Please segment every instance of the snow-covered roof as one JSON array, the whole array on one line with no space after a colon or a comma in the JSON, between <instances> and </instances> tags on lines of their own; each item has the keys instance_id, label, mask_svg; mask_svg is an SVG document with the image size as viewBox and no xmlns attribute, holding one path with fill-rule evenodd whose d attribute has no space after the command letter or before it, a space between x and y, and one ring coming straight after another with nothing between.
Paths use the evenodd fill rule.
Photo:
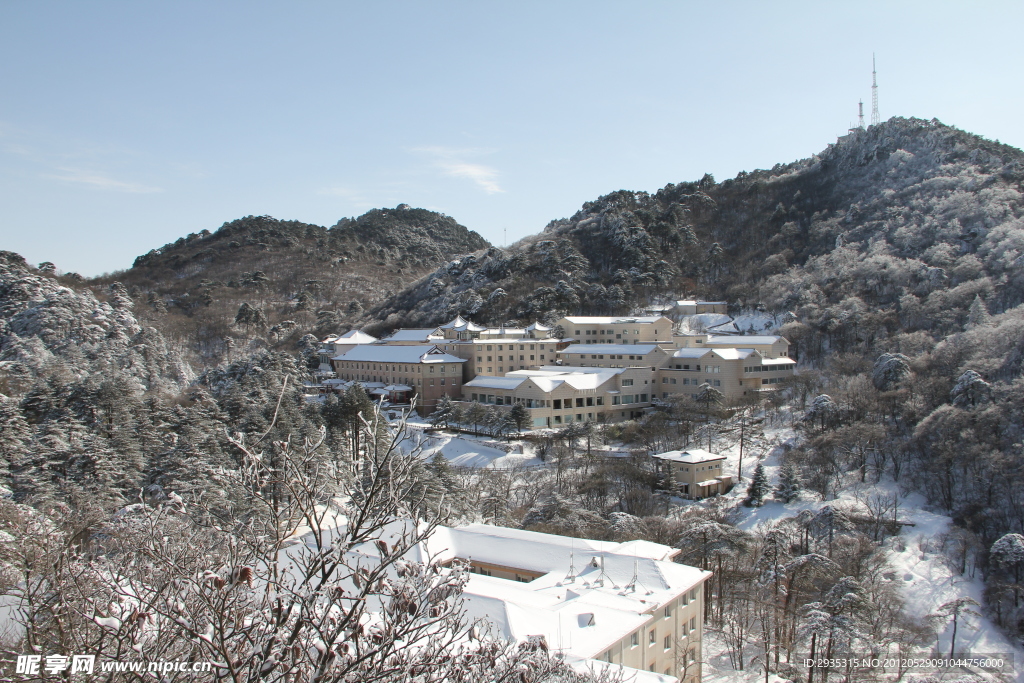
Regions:
<instances>
[{"instance_id":1,"label":"snow-covered roof","mask_svg":"<svg viewBox=\"0 0 1024 683\"><path fill-rule=\"evenodd\" d=\"M357 329L352 329L336 338L334 342L339 342L359 344L366 344L378 341L378 339Z\"/></svg>"},{"instance_id":2,"label":"snow-covered roof","mask_svg":"<svg viewBox=\"0 0 1024 683\"><path fill-rule=\"evenodd\" d=\"M437 328L432 328L428 329L401 329L397 330L387 337L381 340L383 343L399 341L421 341L425 342L434 339L439 339L444 336L437 334Z\"/></svg>"},{"instance_id":3,"label":"snow-covered roof","mask_svg":"<svg viewBox=\"0 0 1024 683\"><path fill-rule=\"evenodd\" d=\"M702 487L706 487L722 483L721 480L717 479L711 479L699 482L695 485Z\"/></svg>"},{"instance_id":4,"label":"snow-covered roof","mask_svg":"<svg viewBox=\"0 0 1024 683\"><path fill-rule=\"evenodd\" d=\"M453 362L463 363L467 361L441 351L434 345L359 345L345 353L335 356L333 360L342 361L371 362L402 363L407 364Z\"/></svg>"},{"instance_id":5,"label":"snow-covered roof","mask_svg":"<svg viewBox=\"0 0 1024 683\"><path fill-rule=\"evenodd\" d=\"M700 358L712 352L711 349L696 347L688 347L676 350L672 355L673 358L684 358L693 359Z\"/></svg>"},{"instance_id":6,"label":"snow-covered roof","mask_svg":"<svg viewBox=\"0 0 1024 683\"><path fill-rule=\"evenodd\" d=\"M463 595L468 618L483 618L491 623L497 636L522 641L529 636L543 635L551 648L576 657L594 658L648 622L653 611L706 579L711 573L670 561L676 551L668 546L646 542L617 543L587 540L473 523L464 527L440 528L428 542L428 550L438 553L441 561L458 558L541 575L528 583L472 574Z\"/></svg>"},{"instance_id":7,"label":"snow-covered roof","mask_svg":"<svg viewBox=\"0 0 1024 683\"><path fill-rule=\"evenodd\" d=\"M505 377L529 378L540 388L546 392L550 392L563 384L567 384L577 390L595 389L625 371L627 368L589 368L566 366L545 366L538 370L518 370L507 373Z\"/></svg>"},{"instance_id":8,"label":"snow-covered roof","mask_svg":"<svg viewBox=\"0 0 1024 683\"><path fill-rule=\"evenodd\" d=\"M621 317L593 316L568 316L564 319L575 324L651 324L664 319L667 320L664 316L643 316Z\"/></svg>"},{"instance_id":9,"label":"snow-covered roof","mask_svg":"<svg viewBox=\"0 0 1024 683\"><path fill-rule=\"evenodd\" d=\"M405 558L414 562L447 562L458 559L500 567L512 573L518 571L535 578L526 583L495 576L470 574L462 596L465 615L469 621L484 620L491 624L490 637L521 642L543 636L549 649L557 652L578 670L603 666L593 660L633 633L662 617L657 610L706 581L712 573L671 561L678 551L668 546L642 541L617 543L582 539L479 524L458 527L437 526L426 540L410 549ZM388 543L408 534L411 525L423 524L407 520L392 522L382 532L379 538ZM379 552L372 540L349 551L353 558L368 563L379 561ZM672 678L632 678L641 672L624 667L625 680L664 683ZM300 549L309 543L309 534L298 539Z\"/></svg>"},{"instance_id":10,"label":"snow-covered roof","mask_svg":"<svg viewBox=\"0 0 1024 683\"><path fill-rule=\"evenodd\" d=\"M796 361L794 359L786 357L780 358L763 358L761 362L763 366L764 365L795 365Z\"/></svg>"},{"instance_id":11,"label":"snow-covered roof","mask_svg":"<svg viewBox=\"0 0 1024 683\"><path fill-rule=\"evenodd\" d=\"M669 451L652 455L651 457L663 460L691 464L696 464L718 460L724 460L725 456L712 453L702 449L688 449L683 451L677 450Z\"/></svg>"},{"instance_id":12,"label":"snow-covered roof","mask_svg":"<svg viewBox=\"0 0 1024 683\"><path fill-rule=\"evenodd\" d=\"M732 347L739 346L746 344L759 345L770 345L782 340L782 337L775 335L714 335L708 337L704 343L707 345L724 345Z\"/></svg>"},{"instance_id":13,"label":"snow-covered roof","mask_svg":"<svg viewBox=\"0 0 1024 683\"><path fill-rule=\"evenodd\" d=\"M616 354L645 355L660 347L656 344L575 344L557 352L561 354Z\"/></svg>"},{"instance_id":14,"label":"snow-covered roof","mask_svg":"<svg viewBox=\"0 0 1024 683\"><path fill-rule=\"evenodd\" d=\"M677 306L691 305L695 305L699 304L704 305L725 305L728 303L725 301L714 301L692 300L678 300L675 302Z\"/></svg>"},{"instance_id":15,"label":"snow-covered roof","mask_svg":"<svg viewBox=\"0 0 1024 683\"><path fill-rule=\"evenodd\" d=\"M712 353L721 358L727 360L731 360L744 359L758 352L753 349L747 348L719 348L712 350Z\"/></svg>"},{"instance_id":16,"label":"snow-covered roof","mask_svg":"<svg viewBox=\"0 0 1024 683\"><path fill-rule=\"evenodd\" d=\"M464 330L468 331L479 332L485 330L486 328L464 319L461 315L457 315L457 317L451 321L440 326L440 329Z\"/></svg>"},{"instance_id":17,"label":"snow-covered roof","mask_svg":"<svg viewBox=\"0 0 1024 683\"><path fill-rule=\"evenodd\" d=\"M396 391L411 391L412 387L402 384L384 386L384 390L389 392Z\"/></svg>"},{"instance_id":18,"label":"snow-covered roof","mask_svg":"<svg viewBox=\"0 0 1024 683\"><path fill-rule=\"evenodd\" d=\"M516 388L528 379L524 377L510 377L486 376L482 375L476 377L469 381L464 383L464 387L471 388L512 389Z\"/></svg>"},{"instance_id":19,"label":"snow-covered roof","mask_svg":"<svg viewBox=\"0 0 1024 683\"><path fill-rule=\"evenodd\" d=\"M532 331L550 331L553 327L546 326L538 322L533 323L525 328L527 332Z\"/></svg>"}]
</instances>

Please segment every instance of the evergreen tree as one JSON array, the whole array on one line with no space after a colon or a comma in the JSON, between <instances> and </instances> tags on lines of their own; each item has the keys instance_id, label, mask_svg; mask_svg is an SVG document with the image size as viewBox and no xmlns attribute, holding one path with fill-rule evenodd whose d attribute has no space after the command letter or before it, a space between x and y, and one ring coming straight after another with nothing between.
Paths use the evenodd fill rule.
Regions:
<instances>
[{"instance_id":1,"label":"evergreen tree","mask_svg":"<svg viewBox=\"0 0 1024 683\"><path fill-rule=\"evenodd\" d=\"M743 503L749 507L759 507L763 504L763 500L769 491L769 483L762 464L758 463L754 473L752 481L748 488L746 500Z\"/></svg>"},{"instance_id":2,"label":"evergreen tree","mask_svg":"<svg viewBox=\"0 0 1024 683\"><path fill-rule=\"evenodd\" d=\"M519 432L530 426L530 414L526 407L520 403L516 403L512 408L509 414L512 426Z\"/></svg>"},{"instance_id":3,"label":"evergreen tree","mask_svg":"<svg viewBox=\"0 0 1024 683\"><path fill-rule=\"evenodd\" d=\"M434 428L443 425L446 429L452 419L454 407L451 399L446 393L440 397L433 413L429 417L429 422Z\"/></svg>"},{"instance_id":4,"label":"evergreen tree","mask_svg":"<svg viewBox=\"0 0 1024 683\"><path fill-rule=\"evenodd\" d=\"M976 327L990 325L991 317L985 304L979 293L975 297L969 309L967 324L967 329L971 329Z\"/></svg>"},{"instance_id":5,"label":"evergreen tree","mask_svg":"<svg viewBox=\"0 0 1024 683\"><path fill-rule=\"evenodd\" d=\"M779 478L779 482L775 490L775 497L785 503L789 503L797 497L801 489L801 484L799 476L795 467L791 462L785 462L780 469Z\"/></svg>"}]
</instances>

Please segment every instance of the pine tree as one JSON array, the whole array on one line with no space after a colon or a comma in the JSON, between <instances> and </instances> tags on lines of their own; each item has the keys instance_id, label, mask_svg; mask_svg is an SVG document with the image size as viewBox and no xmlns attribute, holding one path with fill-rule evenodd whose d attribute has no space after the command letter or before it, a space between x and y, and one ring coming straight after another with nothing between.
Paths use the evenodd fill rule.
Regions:
<instances>
[{"instance_id":1,"label":"pine tree","mask_svg":"<svg viewBox=\"0 0 1024 683\"><path fill-rule=\"evenodd\" d=\"M442 425L447 428L452 418L454 407L451 398L446 394L441 396L437 403L435 410L429 417L430 424L434 427L438 427Z\"/></svg>"},{"instance_id":2,"label":"pine tree","mask_svg":"<svg viewBox=\"0 0 1024 683\"><path fill-rule=\"evenodd\" d=\"M751 483L748 488L747 498L743 503L749 507L759 507L763 504L763 500L769 491L769 483L762 464L760 462L756 468Z\"/></svg>"},{"instance_id":3,"label":"pine tree","mask_svg":"<svg viewBox=\"0 0 1024 683\"><path fill-rule=\"evenodd\" d=\"M990 324L991 317L984 302L979 294L974 299L969 309L968 318L966 327L969 329Z\"/></svg>"},{"instance_id":4,"label":"pine tree","mask_svg":"<svg viewBox=\"0 0 1024 683\"><path fill-rule=\"evenodd\" d=\"M780 467L779 482L775 490L775 497L785 503L789 503L797 497L801 489L801 484L800 479L795 467L792 463L787 462Z\"/></svg>"},{"instance_id":5,"label":"pine tree","mask_svg":"<svg viewBox=\"0 0 1024 683\"><path fill-rule=\"evenodd\" d=\"M520 432L530 425L530 415L528 410L521 404L517 402L512 408L509 414L511 422L515 429Z\"/></svg>"}]
</instances>

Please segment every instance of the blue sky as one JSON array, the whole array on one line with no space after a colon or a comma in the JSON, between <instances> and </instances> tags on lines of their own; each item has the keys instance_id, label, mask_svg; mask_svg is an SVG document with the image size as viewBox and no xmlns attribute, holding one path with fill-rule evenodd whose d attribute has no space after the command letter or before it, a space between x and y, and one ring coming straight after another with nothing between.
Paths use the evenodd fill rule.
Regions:
<instances>
[{"instance_id":1,"label":"blue sky","mask_svg":"<svg viewBox=\"0 0 1024 683\"><path fill-rule=\"evenodd\" d=\"M252 213L333 226L337 219L404 202L444 212L498 245L540 231L549 220L572 215L581 204L616 189L649 190L712 173L718 179L815 154L855 121L858 98L870 109L871 54L878 56L881 115L930 117L1022 148L1024 99L1024 2L970 2L486 2L68 2L0 0L0 247L88 276L129 267L136 256L180 237Z\"/></svg>"}]
</instances>

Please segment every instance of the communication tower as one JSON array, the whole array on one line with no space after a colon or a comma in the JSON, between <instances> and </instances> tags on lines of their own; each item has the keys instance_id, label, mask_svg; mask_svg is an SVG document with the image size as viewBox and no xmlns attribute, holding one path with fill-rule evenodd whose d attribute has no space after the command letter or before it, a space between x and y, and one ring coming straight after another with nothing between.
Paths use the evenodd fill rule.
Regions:
<instances>
[{"instance_id":1,"label":"communication tower","mask_svg":"<svg viewBox=\"0 0 1024 683\"><path fill-rule=\"evenodd\" d=\"M863 100L859 100L859 109L858 128L863 130L865 127L865 122L863 108Z\"/></svg>"},{"instance_id":2,"label":"communication tower","mask_svg":"<svg viewBox=\"0 0 1024 683\"><path fill-rule=\"evenodd\" d=\"M876 125L880 123L880 117L878 107L878 90L875 65L875 57L873 53L872 89L872 102L871 125Z\"/></svg>"}]
</instances>

